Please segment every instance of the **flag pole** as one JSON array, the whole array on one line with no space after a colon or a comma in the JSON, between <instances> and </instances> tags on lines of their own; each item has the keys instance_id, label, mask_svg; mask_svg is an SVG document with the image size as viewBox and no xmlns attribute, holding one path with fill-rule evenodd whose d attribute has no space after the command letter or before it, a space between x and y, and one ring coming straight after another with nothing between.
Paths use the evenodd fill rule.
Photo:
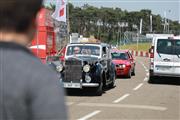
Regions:
<instances>
[{"instance_id":1,"label":"flag pole","mask_svg":"<svg viewBox=\"0 0 180 120\"><path fill-rule=\"evenodd\" d=\"M70 28L69 15L69 0L67 0L67 4L65 5L67 5L66 9L67 13L66 11L67 15L66 17L68 18L66 18L67 28L67 35L66 44L70 42Z\"/></svg>"}]
</instances>

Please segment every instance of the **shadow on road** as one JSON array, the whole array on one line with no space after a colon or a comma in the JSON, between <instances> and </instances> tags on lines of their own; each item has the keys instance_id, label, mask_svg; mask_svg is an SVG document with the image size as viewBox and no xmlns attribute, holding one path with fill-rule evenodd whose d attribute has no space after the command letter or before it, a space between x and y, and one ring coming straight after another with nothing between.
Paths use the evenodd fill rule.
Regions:
<instances>
[{"instance_id":1,"label":"shadow on road","mask_svg":"<svg viewBox=\"0 0 180 120\"><path fill-rule=\"evenodd\" d=\"M69 96L92 96L97 97L96 93L93 89L85 88L83 89L65 89L66 95ZM116 87L111 88L107 87L105 88L104 89L103 94L107 93L105 92L107 91Z\"/></svg>"},{"instance_id":2,"label":"shadow on road","mask_svg":"<svg viewBox=\"0 0 180 120\"><path fill-rule=\"evenodd\" d=\"M94 93L96 92L90 89L66 89L65 92L66 90L66 95L69 96L93 96L97 97L96 93ZM105 92L104 90L103 95Z\"/></svg>"},{"instance_id":3,"label":"shadow on road","mask_svg":"<svg viewBox=\"0 0 180 120\"><path fill-rule=\"evenodd\" d=\"M116 76L116 79L132 79L124 75L120 75L122 76ZM134 75L130 76L132 77L136 76Z\"/></svg>"},{"instance_id":4,"label":"shadow on road","mask_svg":"<svg viewBox=\"0 0 180 120\"><path fill-rule=\"evenodd\" d=\"M180 86L180 77L158 77L152 80L154 81L152 83L152 81L148 83L153 84L158 84L169 85L173 85Z\"/></svg>"}]
</instances>

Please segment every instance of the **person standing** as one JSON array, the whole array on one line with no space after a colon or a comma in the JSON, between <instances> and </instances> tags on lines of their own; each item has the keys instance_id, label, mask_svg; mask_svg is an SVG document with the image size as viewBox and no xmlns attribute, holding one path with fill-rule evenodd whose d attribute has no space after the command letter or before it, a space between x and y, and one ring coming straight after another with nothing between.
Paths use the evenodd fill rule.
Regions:
<instances>
[{"instance_id":1,"label":"person standing","mask_svg":"<svg viewBox=\"0 0 180 120\"><path fill-rule=\"evenodd\" d=\"M0 3L0 120L67 120L67 115L65 103L64 91L59 81L55 72L45 65L42 64L40 60L33 55L26 46L30 43L34 36L36 32L36 16L42 5L43 0L1 0Z\"/></svg>"}]
</instances>

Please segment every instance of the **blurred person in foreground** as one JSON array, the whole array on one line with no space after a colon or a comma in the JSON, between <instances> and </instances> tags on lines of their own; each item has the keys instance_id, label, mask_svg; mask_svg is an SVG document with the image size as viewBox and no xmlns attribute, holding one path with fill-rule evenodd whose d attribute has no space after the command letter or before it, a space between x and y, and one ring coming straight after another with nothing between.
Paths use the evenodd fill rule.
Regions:
<instances>
[{"instance_id":1,"label":"blurred person in foreground","mask_svg":"<svg viewBox=\"0 0 180 120\"><path fill-rule=\"evenodd\" d=\"M35 21L37 12L40 10L42 4L42 0L28 0L30 1L22 0L1 0L0 3L0 120L66 120L67 118L66 108L64 98L64 92L57 77L56 73L46 66L41 63L39 59L34 56L26 47L30 43L33 38L36 31L36 25Z\"/></svg>"}]
</instances>

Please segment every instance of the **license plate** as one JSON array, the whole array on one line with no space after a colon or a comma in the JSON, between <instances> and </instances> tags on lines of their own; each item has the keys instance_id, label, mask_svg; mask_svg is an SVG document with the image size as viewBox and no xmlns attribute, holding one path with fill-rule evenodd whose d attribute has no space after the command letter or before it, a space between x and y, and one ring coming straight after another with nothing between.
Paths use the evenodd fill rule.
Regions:
<instances>
[{"instance_id":1,"label":"license plate","mask_svg":"<svg viewBox=\"0 0 180 120\"><path fill-rule=\"evenodd\" d=\"M157 71L158 70L166 71L170 69L170 67L157 67Z\"/></svg>"},{"instance_id":2,"label":"license plate","mask_svg":"<svg viewBox=\"0 0 180 120\"><path fill-rule=\"evenodd\" d=\"M66 88L81 88L81 87L80 83L63 83L65 89Z\"/></svg>"}]
</instances>

